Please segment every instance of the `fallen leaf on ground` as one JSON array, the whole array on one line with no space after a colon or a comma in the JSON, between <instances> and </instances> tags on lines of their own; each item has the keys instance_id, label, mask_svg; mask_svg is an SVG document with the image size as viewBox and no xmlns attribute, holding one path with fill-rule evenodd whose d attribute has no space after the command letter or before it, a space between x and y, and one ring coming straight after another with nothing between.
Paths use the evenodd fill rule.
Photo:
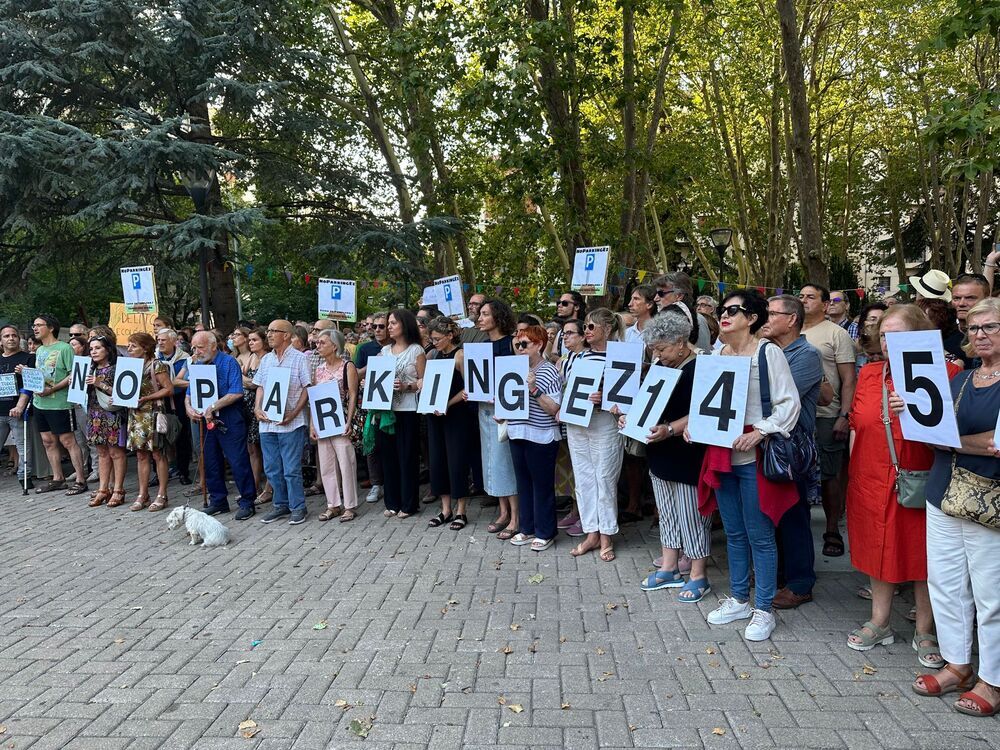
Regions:
<instances>
[{"instance_id":1,"label":"fallen leaf on ground","mask_svg":"<svg viewBox=\"0 0 1000 750\"><path fill-rule=\"evenodd\" d=\"M512 704L506 707L513 712L518 714L524 711L523 705L519 704Z\"/></svg>"},{"instance_id":2,"label":"fallen leaf on ground","mask_svg":"<svg viewBox=\"0 0 1000 750\"><path fill-rule=\"evenodd\" d=\"M607 611L612 611L618 608L618 604L616 603L607 603L605 606Z\"/></svg>"},{"instance_id":3,"label":"fallen leaf on ground","mask_svg":"<svg viewBox=\"0 0 1000 750\"><path fill-rule=\"evenodd\" d=\"M564 643L567 641L567 637L565 636L561 636L559 639L559 643Z\"/></svg>"},{"instance_id":4,"label":"fallen leaf on ground","mask_svg":"<svg viewBox=\"0 0 1000 750\"><path fill-rule=\"evenodd\" d=\"M115 639L114 642L116 644L121 644L125 642L125 640L121 638L117 638L119 639Z\"/></svg>"},{"instance_id":5,"label":"fallen leaf on ground","mask_svg":"<svg viewBox=\"0 0 1000 750\"><path fill-rule=\"evenodd\" d=\"M613 672L608 672L606 671L601 674L603 675L597 678L601 682L605 681L614 676Z\"/></svg>"},{"instance_id":6,"label":"fallen leaf on ground","mask_svg":"<svg viewBox=\"0 0 1000 750\"><path fill-rule=\"evenodd\" d=\"M511 631L516 631L520 629L522 625L515 623L509 626Z\"/></svg>"},{"instance_id":7,"label":"fallen leaf on ground","mask_svg":"<svg viewBox=\"0 0 1000 750\"><path fill-rule=\"evenodd\" d=\"M873 675L877 673L877 669L871 665L867 663L863 665L863 670L864 674L869 675Z\"/></svg>"},{"instance_id":8,"label":"fallen leaf on ground","mask_svg":"<svg viewBox=\"0 0 1000 750\"><path fill-rule=\"evenodd\" d=\"M561 710L567 710L571 708L571 704L567 702L563 702L562 704L561 702Z\"/></svg>"},{"instance_id":9,"label":"fallen leaf on ground","mask_svg":"<svg viewBox=\"0 0 1000 750\"><path fill-rule=\"evenodd\" d=\"M720 662L714 660L707 663L711 667L718 667L720 666Z\"/></svg>"},{"instance_id":10,"label":"fallen leaf on ground","mask_svg":"<svg viewBox=\"0 0 1000 750\"><path fill-rule=\"evenodd\" d=\"M334 702L335 707L341 708L345 710L352 707L345 699L339 699Z\"/></svg>"},{"instance_id":11,"label":"fallen leaf on ground","mask_svg":"<svg viewBox=\"0 0 1000 750\"><path fill-rule=\"evenodd\" d=\"M459 601L454 599L449 599L447 602L448 605L455 605L459 604Z\"/></svg>"},{"instance_id":12,"label":"fallen leaf on ground","mask_svg":"<svg viewBox=\"0 0 1000 750\"><path fill-rule=\"evenodd\" d=\"M602 648L598 647L596 650L596 654L599 655L605 655L606 651Z\"/></svg>"},{"instance_id":13,"label":"fallen leaf on ground","mask_svg":"<svg viewBox=\"0 0 1000 750\"><path fill-rule=\"evenodd\" d=\"M536 653L537 651L538 641L536 640L532 642L528 648L528 651L532 653Z\"/></svg>"},{"instance_id":14,"label":"fallen leaf on ground","mask_svg":"<svg viewBox=\"0 0 1000 750\"><path fill-rule=\"evenodd\" d=\"M715 727L717 728L713 728L712 733L714 735L722 736L725 735L726 731L725 729L720 727Z\"/></svg>"},{"instance_id":15,"label":"fallen leaf on ground","mask_svg":"<svg viewBox=\"0 0 1000 750\"><path fill-rule=\"evenodd\" d=\"M500 706L506 705L506 700L505 696L502 695L498 697L497 702Z\"/></svg>"},{"instance_id":16,"label":"fallen leaf on ground","mask_svg":"<svg viewBox=\"0 0 1000 750\"><path fill-rule=\"evenodd\" d=\"M242 732L242 737L249 739L253 738L260 730L259 728L255 728Z\"/></svg>"},{"instance_id":17,"label":"fallen leaf on ground","mask_svg":"<svg viewBox=\"0 0 1000 750\"><path fill-rule=\"evenodd\" d=\"M716 653L715 649L711 647L707 647L705 651L707 654L711 655Z\"/></svg>"},{"instance_id":18,"label":"fallen leaf on ground","mask_svg":"<svg viewBox=\"0 0 1000 750\"><path fill-rule=\"evenodd\" d=\"M513 650L511 646L507 645L497 651L506 655L512 654Z\"/></svg>"},{"instance_id":19,"label":"fallen leaf on ground","mask_svg":"<svg viewBox=\"0 0 1000 750\"><path fill-rule=\"evenodd\" d=\"M355 719L350 722L349 728L351 732L362 738L366 738L368 735L373 725L371 718L365 718L361 719Z\"/></svg>"},{"instance_id":20,"label":"fallen leaf on ground","mask_svg":"<svg viewBox=\"0 0 1000 750\"><path fill-rule=\"evenodd\" d=\"M749 673L745 672L741 672L737 675L739 680L744 680L749 679L751 675Z\"/></svg>"},{"instance_id":21,"label":"fallen leaf on ground","mask_svg":"<svg viewBox=\"0 0 1000 750\"><path fill-rule=\"evenodd\" d=\"M536 573L528 578L529 583L534 584L541 583L544 579L544 575L540 573Z\"/></svg>"},{"instance_id":22,"label":"fallen leaf on ground","mask_svg":"<svg viewBox=\"0 0 1000 750\"><path fill-rule=\"evenodd\" d=\"M7 732L7 727L4 725L0 725L0 734L3 734Z\"/></svg>"},{"instance_id":23,"label":"fallen leaf on ground","mask_svg":"<svg viewBox=\"0 0 1000 750\"><path fill-rule=\"evenodd\" d=\"M313 630L321 630L325 629L329 626L326 621L320 621L313 625Z\"/></svg>"},{"instance_id":24,"label":"fallen leaf on ground","mask_svg":"<svg viewBox=\"0 0 1000 750\"><path fill-rule=\"evenodd\" d=\"M238 727L239 730L244 730L251 729L257 726L256 722L248 719L240 723Z\"/></svg>"}]
</instances>

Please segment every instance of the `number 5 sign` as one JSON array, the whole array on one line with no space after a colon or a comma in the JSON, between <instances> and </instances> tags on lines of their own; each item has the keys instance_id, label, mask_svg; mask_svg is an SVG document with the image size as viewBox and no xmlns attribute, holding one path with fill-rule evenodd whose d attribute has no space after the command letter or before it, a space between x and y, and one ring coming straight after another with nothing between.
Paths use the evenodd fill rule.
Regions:
<instances>
[{"instance_id":1,"label":"number 5 sign","mask_svg":"<svg viewBox=\"0 0 1000 750\"><path fill-rule=\"evenodd\" d=\"M945 361L940 330L893 332L885 333L894 390L903 398L906 407L899 415L903 435L905 439L952 447L961 447Z\"/></svg>"},{"instance_id":2,"label":"number 5 sign","mask_svg":"<svg viewBox=\"0 0 1000 750\"><path fill-rule=\"evenodd\" d=\"M730 448L737 437L743 433L747 402L751 357L702 355L697 357L688 426L688 430L693 442Z\"/></svg>"}]
</instances>

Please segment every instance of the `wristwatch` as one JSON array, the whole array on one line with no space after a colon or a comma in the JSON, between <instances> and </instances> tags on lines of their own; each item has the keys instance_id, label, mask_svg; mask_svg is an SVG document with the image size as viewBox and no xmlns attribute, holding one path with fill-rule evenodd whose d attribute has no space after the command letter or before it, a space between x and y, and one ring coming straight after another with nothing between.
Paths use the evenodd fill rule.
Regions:
<instances>
[{"instance_id":1,"label":"wristwatch","mask_svg":"<svg viewBox=\"0 0 1000 750\"><path fill-rule=\"evenodd\" d=\"M849 411L845 412L840 412L838 417L842 418L849 419Z\"/></svg>"},{"instance_id":2,"label":"wristwatch","mask_svg":"<svg viewBox=\"0 0 1000 750\"><path fill-rule=\"evenodd\" d=\"M667 422L666 426L668 434L668 437L672 437L675 435L675 431L671 424Z\"/></svg>"},{"instance_id":3,"label":"wristwatch","mask_svg":"<svg viewBox=\"0 0 1000 750\"><path fill-rule=\"evenodd\" d=\"M537 388L532 391L529 391L529 396L535 399L539 399L542 394L541 390Z\"/></svg>"}]
</instances>

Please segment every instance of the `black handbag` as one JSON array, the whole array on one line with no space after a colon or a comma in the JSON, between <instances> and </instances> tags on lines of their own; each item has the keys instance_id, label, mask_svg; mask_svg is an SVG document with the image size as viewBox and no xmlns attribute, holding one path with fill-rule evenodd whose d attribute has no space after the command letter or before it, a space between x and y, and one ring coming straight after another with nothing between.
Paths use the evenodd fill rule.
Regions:
<instances>
[{"instance_id":1,"label":"black handbag","mask_svg":"<svg viewBox=\"0 0 1000 750\"><path fill-rule=\"evenodd\" d=\"M790 482L808 479L817 456L814 436L803 427L800 421L794 427L787 438L778 433L767 436L762 444L762 472L768 480L776 482ZM771 344L765 342L758 355L760 390L763 418L768 418L772 412L766 350Z\"/></svg>"}]
</instances>

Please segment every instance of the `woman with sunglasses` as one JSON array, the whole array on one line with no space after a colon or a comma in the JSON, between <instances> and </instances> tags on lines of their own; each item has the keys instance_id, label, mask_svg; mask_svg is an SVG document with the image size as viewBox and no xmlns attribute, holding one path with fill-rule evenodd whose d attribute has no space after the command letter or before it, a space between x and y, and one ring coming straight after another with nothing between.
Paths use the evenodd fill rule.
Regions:
<instances>
[{"instance_id":1,"label":"woman with sunglasses","mask_svg":"<svg viewBox=\"0 0 1000 750\"><path fill-rule=\"evenodd\" d=\"M756 336L768 318L768 303L761 294L752 290L735 290L725 297L720 308L720 327L724 347L713 355L750 357L750 371L744 431L734 442L731 449L709 446L699 479L699 494L715 496L727 537L731 595L721 599L719 607L708 614L708 622L716 626L742 619L751 619L743 635L748 641L761 641L769 638L775 626L772 604L777 582L777 557L775 527L783 513L799 500L795 483L778 484L768 481L759 468L760 458L758 448L768 435L778 433L788 436L798 420L800 409L799 395L782 349ZM760 362L763 355L766 361L771 413L765 418L763 414ZM755 576L755 605L751 606L749 599L751 560ZM700 506L703 512L712 507L711 498Z\"/></svg>"},{"instance_id":2,"label":"woman with sunglasses","mask_svg":"<svg viewBox=\"0 0 1000 750\"><path fill-rule=\"evenodd\" d=\"M615 559L612 536L618 533L617 484L622 465L623 445L616 419L611 413L601 410L602 393L599 389L589 397L595 405L588 427L567 425L568 444L576 480L576 498L585 539L570 552L575 557L599 549L601 561L609 562ZM621 316L605 308L598 308L587 314L584 335L588 349L577 357L577 362L587 359L605 361L608 340L620 341L623 337L625 329Z\"/></svg>"},{"instance_id":3,"label":"woman with sunglasses","mask_svg":"<svg viewBox=\"0 0 1000 750\"><path fill-rule=\"evenodd\" d=\"M487 494L498 499L499 507L499 517L487 526L487 530L503 542L511 539L518 531L519 519L516 476L514 471L509 440L500 440L493 402L480 402L478 416L484 487ZM505 303L496 299L487 299L481 307L477 325L481 331L487 334L492 345L494 358L514 355L512 335L516 327L513 310Z\"/></svg>"},{"instance_id":4,"label":"woman with sunglasses","mask_svg":"<svg viewBox=\"0 0 1000 750\"><path fill-rule=\"evenodd\" d=\"M557 522L557 528L564 530L571 537L584 536L582 525L575 499L575 478L567 438L567 425L560 423L560 431L561 437L556 462L556 495L573 498L573 508L569 513ZM584 320L572 319L563 323L562 332L567 354L559 359L558 366L563 387L565 387L574 362L586 349L586 342L584 337L585 325Z\"/></svg>"},{"instance_id":5,"label":"woman with sunglasses","mask_svg":"<svg viewBox=\"0 0 1000 750\"><path fill-rule=\"evenodd\" d=\"M508 422L510 446L517 482L520 513L520 530L509 542L518 546L530 544L533 551L543 551L552 545L556 536L555 477L555 466L560 438L559 424L556 418L560 408L562 384L558 369L542 357L547 341L547 333L540 325L532 325L524 328L516 334L514 345L516 354L528 356L529 370L527 381L529 400L529 416L527 420L512 420Z\"/></svg>"},{"instance_id":6,"label":"woman with sunglasses","mask_svg":"<svg viewBox=\"0 0 1000 750\"><path fill-rule=\"evenodd\" d=\"M430 492L441 500L441 512L427 523L432 529L449 523L449 529L459 531L467 525L466 504L470 494L469 479L471 467L470 451L474 443L473 435L478 432L477 418L472 406L461 397L465 387L463 378L464 356L460 343L461 333L457 323L445 316L439 316L428 323L429 336L438 360L454 360L454 369L450 383L448 404L445 413L438 412L428 416L428 440ZM453 502L458 508L453 516Z\"/></svg>"},{"instance_id":7,"label":"woman with sunglasses","mask_svg":"<svg viewBox=\"0 0 1000 750\"><path fill-rule=\"evenodd\" d=\"M99 488L90 501L89 507L98 507L106 502L110 508L125 504L126 453L124 447L124 410L112 407L112 390L117 352L117 347L104 336L90 339L89 346L92 366L86 380L88 395L86 432L89 445L96 448L98 456L97 468Z\"/></svg>"}]
</instances>

